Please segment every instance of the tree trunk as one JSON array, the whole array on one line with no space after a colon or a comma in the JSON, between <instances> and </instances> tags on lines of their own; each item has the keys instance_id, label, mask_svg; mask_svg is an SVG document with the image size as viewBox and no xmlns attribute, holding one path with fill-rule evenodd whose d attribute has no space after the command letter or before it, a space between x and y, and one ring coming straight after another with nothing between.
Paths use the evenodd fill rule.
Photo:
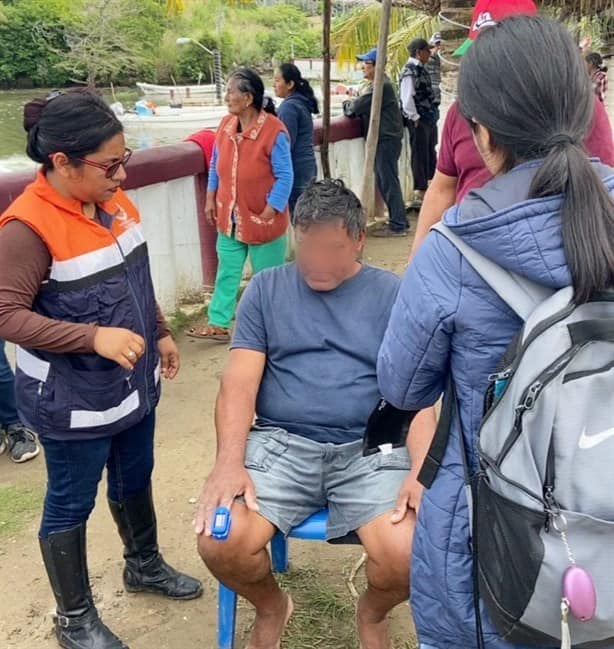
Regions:
<instances>
[{"instance_id":1,"label":"tree trunk","mask_svg":"<svg viewBox=\"0 0 614 649\"><path fill-rule=\"evenodd\" d=\"M324 178L331 178L329 155L330 121L330 79L331 57L330 43L331 27L332 0L324 0L323 13L323 68L322 83L323 103L322 126L322 141L320 147L320 152L323 174Z\"/></svg>"},{"instance_id":2,"label":"tree trunk","mask_svg":"<svg viewBox=\"0 0 614 649\"><path fill-rule=\"evenodd\" d=\"M369 218L373 216L374 176L375 156L379 138L379 130L383 91L383 85L385 77L385 70L392 0L382 0L382 8L377 49L377 59L375 69L375 75L373 83L373 92L369 126L365 146L365 157L361 190L361 200Z\"/></svg>"}]
</instances>

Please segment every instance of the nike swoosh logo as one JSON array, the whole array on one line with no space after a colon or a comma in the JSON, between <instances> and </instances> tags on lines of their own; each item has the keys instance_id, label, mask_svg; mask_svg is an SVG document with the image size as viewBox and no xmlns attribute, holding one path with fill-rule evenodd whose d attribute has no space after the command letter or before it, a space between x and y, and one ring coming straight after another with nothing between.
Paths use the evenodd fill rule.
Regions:
<instances>
[{"instance_id":1,"label":"nike swoosh logo","mask_svg":"<svg viewBox=\"0 0 614 649\"><path fill-rule=\"evenodd\" d=\"M614 427L605 431L591 435L586 435L586 428L584 428L578 444L579 448L585 450L593 448L610 438L614 437Z\"/></svg>"}]
</instances>

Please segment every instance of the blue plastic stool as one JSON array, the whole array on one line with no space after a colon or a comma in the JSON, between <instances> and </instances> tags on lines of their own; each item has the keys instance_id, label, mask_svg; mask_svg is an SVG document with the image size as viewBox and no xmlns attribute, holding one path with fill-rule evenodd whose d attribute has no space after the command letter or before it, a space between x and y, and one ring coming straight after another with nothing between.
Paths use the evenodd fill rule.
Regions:
<instances>
[{"instance_id":1,"label":"blue plastic stool","mask_svg":"<svg viewBox=\"0 0 614 649\"><path fill-rule=\"evenodd\" d=\"M220 583L218 593L218 649L234 649L234 642L236 623L237 594ZM302 523L291 530L289 537L307 540L313 540L326 541L326 524L329 510L324 509L311 516ZM277 531L271 541L271 555L273 571L278 573L287 571L289 562L288 555L288 542L282 533ZM354 533L337 541L343 543L359 543L358 538Z\"/></svg>"}]
</instances>

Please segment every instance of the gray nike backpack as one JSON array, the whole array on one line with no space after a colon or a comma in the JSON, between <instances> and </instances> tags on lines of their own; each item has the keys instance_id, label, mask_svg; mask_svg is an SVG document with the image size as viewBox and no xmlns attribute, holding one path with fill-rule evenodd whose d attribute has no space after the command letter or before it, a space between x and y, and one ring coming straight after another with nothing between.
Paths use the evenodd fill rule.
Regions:
<instances>
[{"instance_id":1,"label":"gray nike backpack","mask_svg":"<svg viewBox=\"0 0 614 649\"><path fill-rule=\"evenodd\" d=\"M508 349L498 372L490 377L477 444L479 470L472 476L466 466L466 481L472 521L475 604L481 597L500 636L510 642L549 647L605 648L614 646L614 291L595 296L591 302L577 306L572 301L571 286L555 293L507 271L473 250L442 224L434 227L454 245L473 268L524 321L524 327ZM419 479L429 487L443 456L450 420L459 416L452 384L446 398L439 427ZM479 609L476 605L478 646L483 646Z\"/></svg>"}]
</instances>

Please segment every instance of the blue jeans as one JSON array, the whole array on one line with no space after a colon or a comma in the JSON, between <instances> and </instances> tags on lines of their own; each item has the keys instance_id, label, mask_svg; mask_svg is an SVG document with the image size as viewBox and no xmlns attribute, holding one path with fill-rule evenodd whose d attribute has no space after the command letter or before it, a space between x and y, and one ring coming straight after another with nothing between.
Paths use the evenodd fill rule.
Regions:
<instances>
[{"instance_id":1,"label":"blue jeans","mask_svg":"<svg viewBox=\"0 0 614 649\"><path fill-rule=\"evenodd\" d=\"M295 207L298 199L308 186L311 181L317 177L317 166L314 160L306 160L308 161L294 163L293 167L294 177L294 181L291 193L289 199L289 208L291 216L293 216Z\"/></svg>"},{"instance_id":2,"label":"blue jeans","mask_svg":"<svg viewBox=\"0 0 614 649\"><path fill-rule=\"evenodd\" d=\"M107 495L110 500L118 502L128 499L142 492L149 486L154 463L154 440L155 414L153 411L133 427L113 436L89 440L54 440L44 437L40 439L45 454L48 480L42 520L39 536L44 539L51 533L67 530L86 521L94 507L97 490L104 467L107 467L108 486Z\"/></svg>"},{"instance_id":3,"label":"blue jeans","mask_svg":"<svg viewBox=\"0 0 614 649\"><path fill-rule=\"evenodd\" d=\"M16 406L15 391L15 378L5 353L5 341L0 339L0 426L4 428L20 422Z\"/></svg>"}]
</instances>

